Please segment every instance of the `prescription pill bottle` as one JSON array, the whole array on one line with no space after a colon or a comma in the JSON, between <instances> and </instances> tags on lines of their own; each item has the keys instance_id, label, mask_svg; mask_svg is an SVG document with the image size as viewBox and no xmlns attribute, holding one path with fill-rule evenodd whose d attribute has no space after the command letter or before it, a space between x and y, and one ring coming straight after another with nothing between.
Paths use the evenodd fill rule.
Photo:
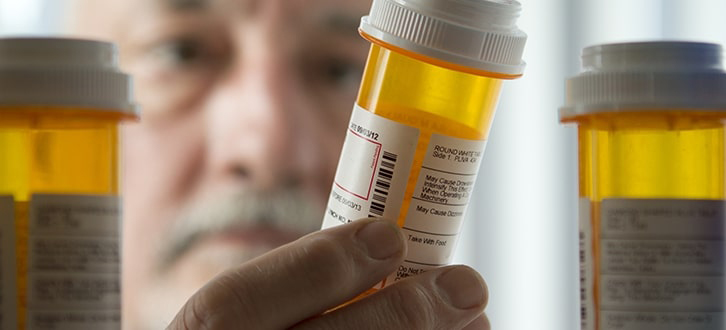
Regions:
<instances>
[{"instance_id":1,"label":"prescription pill bottle","mask_svg":"<svg viewBox=\"0 0 726 330\"><path fill-rule=\"evenodd\" d=\"M682 42L645 42L601 45L585 48L582 55L583 72L567 81L566 105L560 109L561 122L577 124L579 148L579 196L581 320L583 330L726 330L724 319L724 199L726 194L724 164L726 113L726 72L723 67L721 47L715 44Z\"/></svg>"},{"instance_id":2,"label":"prescription pill bottle","mask_svg":"<svg viewBox=\"0 0 726 330\"><path fill-rule=\"evenodd\" d=\"M362 17L360 28L361 36L372 42L358 97L353 109L323 223L325 228L368 217L382 217L396 222L403 229L408 242L408 253L403 264L372 291L398 280L450 262L468 203L471 196L500 91L502 81L519 77L525 68L521 57L527 36L515 24L521 9L519 2L508 0L374 0L369 16Z\"/></svg>"},{"instance_id":3,"label":"prescription pill bottle","mask_svg":"<svg viewBox=\"0 0 726 330\"><path fill-rule=\"evenodd\" d=\"M97 41L53 38L0 38L0 320L2 329L120 329L120 224L118 126L120 121L137 117L131 99L130 78L118 70L116 49L112 44Z\"/></svg>"}]
</instances>

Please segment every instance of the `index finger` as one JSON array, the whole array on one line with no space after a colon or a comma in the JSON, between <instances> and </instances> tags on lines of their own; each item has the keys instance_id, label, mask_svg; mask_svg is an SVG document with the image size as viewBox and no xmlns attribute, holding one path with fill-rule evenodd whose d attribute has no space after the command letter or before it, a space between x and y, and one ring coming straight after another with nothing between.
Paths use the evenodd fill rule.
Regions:
<instances>
[{"instance_id":1,"label":"index finger","mask_svg":"<svg viewBox=\"0 0 726 330\"><path fill-rule=\"evenodd\" d=\"M402 260L406 250L403 235L395 225L381 220L365 219L311 234L250 261L217 277L193 296L181 310L171 325L180 325L184 328L287 328L349 300L372 286L392 272Z\"/></svg>"}]
</instances>

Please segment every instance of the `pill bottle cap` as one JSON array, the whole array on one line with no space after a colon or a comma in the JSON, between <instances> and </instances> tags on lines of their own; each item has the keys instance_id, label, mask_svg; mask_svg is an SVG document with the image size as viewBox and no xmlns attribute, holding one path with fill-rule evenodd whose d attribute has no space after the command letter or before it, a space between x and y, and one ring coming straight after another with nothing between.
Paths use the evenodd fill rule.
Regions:
<instances>
[{"instance_id":1,"label":"pill bottle cap","mask_svg":"<svg viewBox=\"0 0 726 330\"><path fill-rule=\"evenodd\" d=\"M515 25L522 6L515 0L374 0L369 15L362 18L360 28L361 32L384 43L428 57L477 70L512 75L521 75L526 64L521 59L527 35Z\"/></svg>"},{"instance_id":2,"label":"pill bottle cap","mask_svg":"<svg viewBox=\"0 0 726 330\"><path fill-rule=\"evenodd\" d=\"M675 41L642 42L598 45L585 48L582 54L583 72L567 80L565 105L560 110L560 117L563 119L585 114L604 112L640 111L672 109L677 110L693 110L726 111L726 74L722 62L722 48L719 44Z\"/></svg>"},{"instance_id":3,"label":"pill bottle cap","mask_svg":"<svg viewBox=\"0 0 726 330\"><path fill-rule=\"evenodd\" d=\"M135 115L137 114L137 108L132 100L131 78L118 69L117 51L113 44L99 41L63 38L0 38L0 105L70 106Z\"/></svg>"}]
</instances>

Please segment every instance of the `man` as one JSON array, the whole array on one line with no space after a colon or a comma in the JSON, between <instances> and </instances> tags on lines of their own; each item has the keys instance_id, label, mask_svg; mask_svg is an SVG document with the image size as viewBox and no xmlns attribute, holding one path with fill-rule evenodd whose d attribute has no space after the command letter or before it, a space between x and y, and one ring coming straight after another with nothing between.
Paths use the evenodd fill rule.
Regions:
<instances>
[{"instance_id":1,"label":"man","mask_svg":"<svg viewBox=\"0 0 726 330\"><path fill-rule=\"evenodd\" d=\"M376 294L322 315L376 283L397 266L406 250L401 232L384 221L366 220L313 234L266 254L271 249L318 230L369 45L356 34L356 25L370 7L370 1L308 0L78 0L76 34L117 42L124 70L134 75L136 96L143 113L141 122L127 126L122 134L125 151L123 273L123 320L125 329L196 328L224 329L333 328L434 329L489 328L483 312L487 295L482 279L470 268L462 266L444 268L402 281Z\"/></svg>"}]
</instances>

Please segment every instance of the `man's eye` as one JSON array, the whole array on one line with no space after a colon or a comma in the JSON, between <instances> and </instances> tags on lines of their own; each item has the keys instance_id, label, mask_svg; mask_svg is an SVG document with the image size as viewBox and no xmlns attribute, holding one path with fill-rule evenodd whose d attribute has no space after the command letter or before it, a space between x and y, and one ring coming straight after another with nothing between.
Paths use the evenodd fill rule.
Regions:
<instances>
[{"instance_id":1,"label":"man's eye","mask_svg":"<svg viewBox=\"0 0 726 330\"><path fill-rule=\"evenodd\" d=\"M331 59L324 64L322 70L323 77L327 83L343 88L356 88L360 81L362 75L363 67L361 64L339 59Z\"/></svg>"},{"instance_id":2,"label":"man's eye","mask_svg":"<svg viewBox=\"0 0 726 330\"><path fill-rule=\"evenodd\" d=\"M202 45L198 42L190 39L179 39L165 42L157 46L152 49L152 55L159 61L165 65L173 67L178 67L194 65L204 60L206 55Z\"/></svg>"}]
</instances>

